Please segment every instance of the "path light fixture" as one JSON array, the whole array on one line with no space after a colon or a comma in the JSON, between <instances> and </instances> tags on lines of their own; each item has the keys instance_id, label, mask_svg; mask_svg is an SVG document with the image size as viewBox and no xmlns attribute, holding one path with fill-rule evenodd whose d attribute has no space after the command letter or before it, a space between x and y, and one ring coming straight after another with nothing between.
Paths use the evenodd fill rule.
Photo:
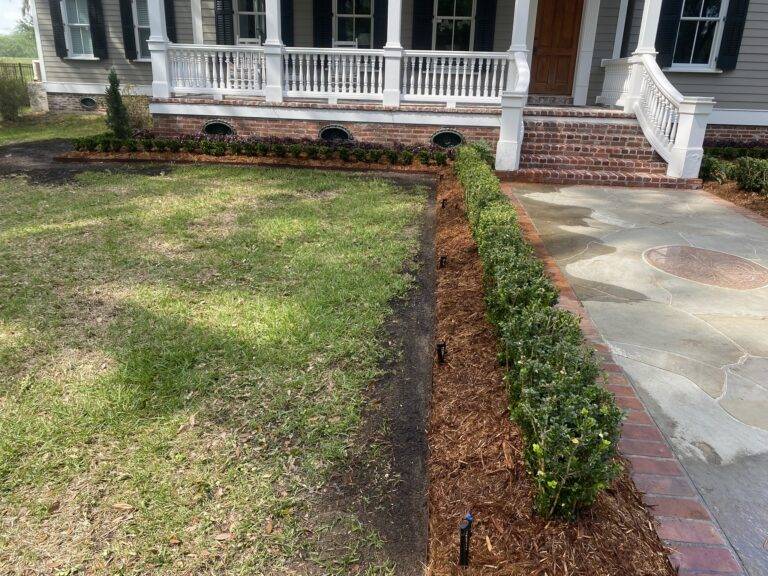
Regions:
<instances>
[{"instance_id":1,"label":"path light fixture","mask_svg":"<svg viewBox=\"0 0 768 576\"><path fill-rule=\"evenodd\" d=\"M441 255L439 259L439 263L438 266L440 269L445 268L445 267L447 263L447 256L445 255Z\"/></svg>"},{"instance_id":2,"label":"path light fixture","mask_svg":"<svg viewBox=\"0 0 768 576\"><path fill-rule=\"evenodd\" d=\"M436 348L437 349L438 361L440 364L444 364L446 356L447 348L446 341L441 342L437 343Z\"/></svg>"},{"instance_id":3,"label":"path light fixture","mask_svg":"<svg viewBox=\"0 0 768 576\"><path fill-rule=\"evenodd\" d=\"M474 519L471 513L467 513L460 523L459 526L459 533L460 537L459 542L460 547L459 554L459 566L464 567L469 567L470 545L470 541L472 524Z\"/></svg>"},{"instance_id":4,"label":"path light fixture","mask_svg":"<svg viewBox=\"0 0 768 576\"><path fill-rule=\"evenodd\" d=\"M447 199L445 198L444 197L441 201L441 206L442 208L446 208L447 204Z\"/></svg>"}]
</instances>

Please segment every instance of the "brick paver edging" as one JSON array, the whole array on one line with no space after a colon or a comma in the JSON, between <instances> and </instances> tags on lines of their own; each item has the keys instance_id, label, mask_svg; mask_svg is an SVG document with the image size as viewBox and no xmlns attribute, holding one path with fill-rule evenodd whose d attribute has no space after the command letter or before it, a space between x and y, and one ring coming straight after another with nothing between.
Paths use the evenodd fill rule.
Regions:
<instances>
[{"instance_id":1,"label":"brick paver edging","mask_svg":"<svg viewBox=\"0 0 768 576\"><path fill-rule=\"evenodd\" d=\"M670 558L681 576L746 575L741 565L690 479L621 367L613 361L611 353L567 279L548 251L525 208L513 193L513 185L505 182L501 188L516 209L520 226L526 239L543 262L547 273L560 292L559 306L579 316L582 332L591 345L598 351L603 369L608 375L608 387L614 394L618 405L626 411L627 417L623 426L619 448L621 453L631 464L630 474L637 488L643 493L644 501L657 521L656 530L660 537L671 550Z\"/></svg>"}]
</instances>

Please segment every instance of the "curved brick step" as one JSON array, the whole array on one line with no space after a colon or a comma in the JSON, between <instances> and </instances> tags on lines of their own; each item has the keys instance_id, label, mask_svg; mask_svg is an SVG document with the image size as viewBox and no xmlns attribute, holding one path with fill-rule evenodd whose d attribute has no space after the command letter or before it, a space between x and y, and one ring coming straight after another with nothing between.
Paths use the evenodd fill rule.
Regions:
<instances>
[{"instance_id":1,"label":"curved brick step","mask_svg":"<svg viewBox=\"0 0 768 576\"><path fill-rule=\"evenodd\" d=\"M657 161L642 159L612 158L606 157L583 155L524 154L521 157L521 168L569 169L592 170L604 170L642 172L658 174L666 174L667 164L661 160Z\"/></svg>"},{"instance_id":2,"label":"curved brick step","mask_svg":"<svg viewBox=\"0 0 768 576\"><path fill-rule=\"evenodd\" d=\"M539 183L579 185L584 184L613 186L683 189L697 189L702 187L701 179L679 179L667 177L666 175L643 172L607 170L554 169L548 168L523 168L513 172L498 172L499 177L503 180L509 181Z\"/></svg>"},{"instance_id":3,"label":"curved brick step","mask_svg":"<svg viewBox=\"0 0 768 576\"><path fill-rule=\"evenodd\" d=\"M621 119L635 119L634 114L624 112L620 110L604 108L588 107L541 106L532 105L524 107L524 116L570 118L588 118Z\"/></svg>"},{"instance_id":4,"label":"curved brick step","mask_svg":"<svg viewBox=\"0 0 768 576\"><path fill-rule=\"evenodd\" d=\"M553 132L531 131L524 132L524 142L536 143L565 144L573 144L596 145L619 147L631 147L646 148L650 146L643 135L635 135L615 133L567 132Z\"/></svg>"}]
</instances>

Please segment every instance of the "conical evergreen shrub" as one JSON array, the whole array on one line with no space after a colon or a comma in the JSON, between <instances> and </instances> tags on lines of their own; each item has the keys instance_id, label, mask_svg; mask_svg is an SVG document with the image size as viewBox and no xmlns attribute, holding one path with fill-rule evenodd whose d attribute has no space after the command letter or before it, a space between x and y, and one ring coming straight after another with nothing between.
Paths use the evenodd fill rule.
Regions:
<instances>
[{"instance_id":1,"label":"conical evergreen shrub","mask_svg":"<svg viewBox=\"0 0 768 576\"><path fill-rule=\"evenodd\" d=\"M123 139L130 137L130 126L128 113L121 96L120 89L120 82L113 67L110 71L108 79L110 85L105 92L107 113L106 123L116 138Z\"/></svg>"}]
</instances>

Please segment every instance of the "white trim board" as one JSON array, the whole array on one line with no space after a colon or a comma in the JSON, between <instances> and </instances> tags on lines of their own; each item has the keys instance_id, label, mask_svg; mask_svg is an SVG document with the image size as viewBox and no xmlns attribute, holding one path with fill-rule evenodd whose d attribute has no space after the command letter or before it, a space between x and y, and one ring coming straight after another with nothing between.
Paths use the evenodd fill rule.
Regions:
<instances>
[{"instance_id":1,"label":"white trim board","mask_svg":"<svg viewBox=\"0 0 768 576\"><path fill-rule=\"evenodd\" d=\"M92 83L74 83L52 82L45 82L44 86L47 93L84 94L92 95L95 94L102 94L107 90L108 84ZM133 85L130 87L133 94L151 96L151 85Z\"/></svg>"},{"instance_id":2,"label":"white trim board","mask_svg":"<svg viewBox=\"0 0 768 576\"><path fill-rule=\"evenodd\" d=\"M573 102L576 106L586 105L595 44L600 5L600 0L585 0L580 29L577 61L575 67L572 92Z\"/></svg>"},{"instance_id":3,"label":"white trim board","mask_svg":"<svg viewBox=\"0 0 768 576\"><path fill-rule=\"evenodd\" d=\"M36 2L35 0L31 0L30 5L31 16L32 18L35 35L35 39L37 55L37 61L39 62L40 70L40 81L45 82L47 77L46 74L40 30Z\"/></svg>"},{"instance_id":4,"label":"white trim board","mask_svg":"<svg viewBox=\"0 0 768 576\"><path fill-rule=\"evenodd\" d=\"M743 126L768 126L768 110L744 109L735 109L715 108L708 119L708 124Z\"/></svg>"},{"instance_id":5,"label":"white trim board","mask_svg":"<svg viewBox=\"0 0 768 576\"><path fill-rule=\"evenodd\" d=\"M261 118L281 120L299 120L368 123L423 125L458 127L486 127L499 128L501 116L493 114L470 114L427 112L349 110L258 106L246 106L211 104L194 104L150 103L150 113L155 114L251 118Z\"/></svg>"}]
</instances>

